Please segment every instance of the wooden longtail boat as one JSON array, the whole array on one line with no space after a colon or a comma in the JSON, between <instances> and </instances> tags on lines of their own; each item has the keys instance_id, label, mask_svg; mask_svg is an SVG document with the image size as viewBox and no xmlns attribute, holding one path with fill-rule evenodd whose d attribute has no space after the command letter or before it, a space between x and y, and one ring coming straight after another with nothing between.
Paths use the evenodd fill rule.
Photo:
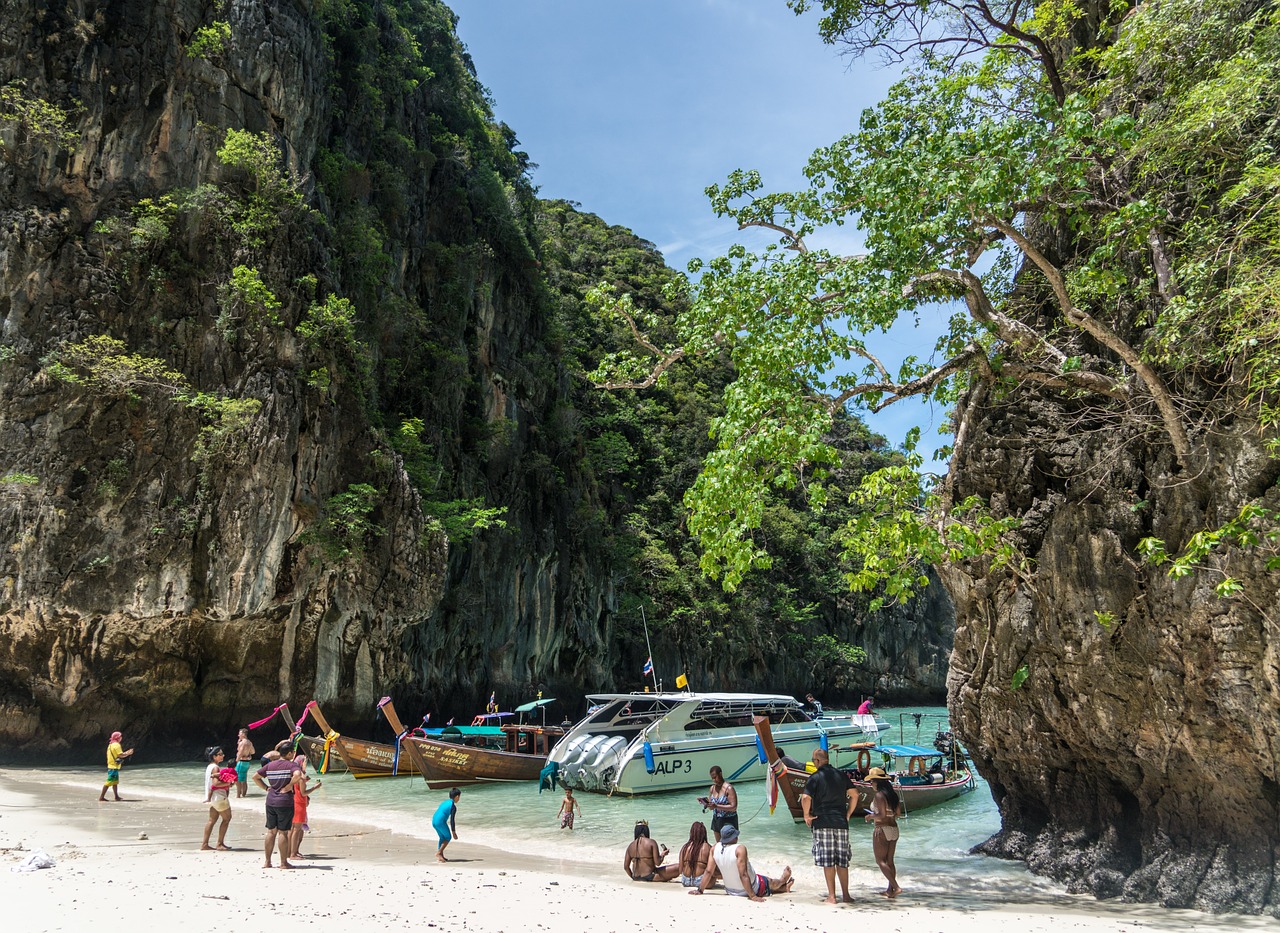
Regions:
<instances>
[{"instance_id":1,"label":"wooden longtail boat","mask_svg":"<svg viewBox=\"0 0 1280 933\"><path fill-rule=\"evenodd\" d=\"M367 741L340 735L332 729L317 704L312 701L311 711L317 723L345 761L350 772L355 778L406 776L412 776L422 773L411 756L401 755L397 761L395 745Z\"/></svg>"},{"instance_id":2,"label":"wooden longtail boat","mask_svg":"<svg viewBox=\"0 0 1280 933\"><path fill-rule=\"evenodd\" d=\"M863 815L868 811L875 794L874 784L864 778L876 755L890 765L895 759L907 759L910 765L904 770L886 769L907 813L939 804L972 791L975 785L973 774L954 750L950 759L941 751L913 746L869 745L857 746L857 766L837 768L859 793L854 815ZM800 799L804 787L812 773L804 763L784 756L775 745L769 721L766 717L755 716L753 722L767 760L770 764L779 791L796 823L804 820Z\"/></svg>"},{"instance_id":3,"label":"wooden longtail boat","mask_svg":"<svg viewBox=\"0 0 1280 933\"><path fill-rule=\"evenodd\" d=\"M333 740L326 742L324 738L305 735L298 735L297 746L317 773L343 773L349 770ZM281 707L282 717L292 734L298 732L298 727L293 718L287 704ZM307 706L314 710L314 701Z\"/></svg>"},{"instance_id":4,"label":"wooden longtail boat","mask_svg":"<svg viewBox=\"0 0 1280 933\"><path fill-rule=\"evenodd\" d=\"M501 727L445 727L438 738L408 733L399 718L392 702L388 699L380 707L397 735L403 736L402 743L417 768L425 775L429 788L438 789L460 785L495 782L536 781L550 751L563 732L561 728L527 724L510 725ZM503 748L464 743L470 738L489 737L502 738Z\"/></svg>"}]
</instances>

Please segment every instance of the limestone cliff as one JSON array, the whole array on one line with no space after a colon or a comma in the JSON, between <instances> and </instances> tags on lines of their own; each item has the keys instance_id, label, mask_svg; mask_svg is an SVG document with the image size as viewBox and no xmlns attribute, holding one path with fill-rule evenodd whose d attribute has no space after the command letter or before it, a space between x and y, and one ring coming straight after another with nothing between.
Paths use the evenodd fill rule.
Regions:
<instances>
[{"instance_id":1,"label":"limestone cliff","mask_svg":"<svg viewBox=\"0 0 1280 933\"><path fill-rule=\"evenodd\" d=\"M191 747L220 739L281 701L322 700L337 727L371 732L375 698L392 691L410 707L465 714L497 687L509 703L540 689L564 695L635 685L637 633L614 631L627 567L611 541L632 502L593 473L579 410L583 386L559 347L534 218L537 202L512 130L495 121L443 4L318 0L15 2L0 27L0 443L0 746L5 754L95 750L108 730L125 726L136 739ZM859 607L831 604L824 626L872 648L865 689L940 691L950 614L917 613L914 637L864 624ZM771 657L763 643L751 678L740 680L730 657L715 659L707 673L739 687L806 690L809 670ZM473 529L468 518L488 513L506 524Z\"/></svg>"}]
</instances>

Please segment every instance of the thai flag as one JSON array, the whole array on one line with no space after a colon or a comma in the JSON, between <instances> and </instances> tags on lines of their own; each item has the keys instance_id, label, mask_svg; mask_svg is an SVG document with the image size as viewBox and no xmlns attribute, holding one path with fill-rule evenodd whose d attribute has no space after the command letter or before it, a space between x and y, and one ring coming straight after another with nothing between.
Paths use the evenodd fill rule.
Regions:
<instances>
[{"instance_id":1,"label":"thai flag","mask_svg":"<svg viewBox=\"0 0 1280 933\"><path fill-rule=\"evenodd\" d=\"M654 669L652 659L650 656L645 662L642 673L644 677L652 674Z\"/></svg>"}]
</instances>

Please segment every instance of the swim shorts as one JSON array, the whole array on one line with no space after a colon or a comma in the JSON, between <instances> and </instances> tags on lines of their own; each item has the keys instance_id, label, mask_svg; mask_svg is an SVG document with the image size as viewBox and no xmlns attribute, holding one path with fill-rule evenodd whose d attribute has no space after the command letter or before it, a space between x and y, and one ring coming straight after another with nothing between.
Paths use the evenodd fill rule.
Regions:
<instances>
[{"instance_id":1,"label":"swim shorts","mask_svg":"<svg viewBox=\"0 0 1280 933\"><path fill-rule=\"evenodd\" d=\"M289 831L292 827L293 815L294 811L293 804L283 806L266 806L266 828L270 830Z\"/></svg>"},{"instance_id":2,"label":"swim shorts","mask_svg":"<svg viewBox=\"0 0 1280 933\"><path fill-rule=\"evenodd\" d=\"M848 827L838 827L834 828L813 828L812 853L815 866L826 868L832 867L845 868L849 866L851 851Z\"/></svg>"},{"instance_id":3,"label":"swim shorts","mask_svg":"<svg viewBox=\"0 0 1280 933\"><path fill-rule=\"evenodd\" d=\"M717 812L713 818L711 828L713 832L719 832L725 825L733 825L736 829L739 825L737 812L727 813Z\"/></svg>"},{"instance_id":4,"label":"swim shorts","mask_svg":"<svg viewBox=\"0 0 1280 933\"><path fill-rule=\"evenodd\" d=\"M237 775L237 782L242 783L247 782L249 769L252 762L251 760L241 760L236 762L235 768Z\"/></svg>"},{"instance_id":5,"label":"swim shorts","mask_svg":"<svg viewBox=\"0 0 1280 933\"><path fill-rule=\"evenodd\" d=\"M105 785L109 786L118 785L119 781L119 769L108 769Z\"/></svg>"}]
</instances>

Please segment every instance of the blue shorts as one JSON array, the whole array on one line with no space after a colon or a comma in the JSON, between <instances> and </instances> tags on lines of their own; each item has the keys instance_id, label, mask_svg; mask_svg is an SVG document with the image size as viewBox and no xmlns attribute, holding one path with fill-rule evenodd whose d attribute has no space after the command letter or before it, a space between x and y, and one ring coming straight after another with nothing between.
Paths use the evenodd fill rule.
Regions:
<instances>
[{"instance_id":1,"label":"blue shorts","mask_svg":"<svg viewBox=\"0 0 1280 933\"><path fill-rule=\"evenodd\" d=\"M237 782L242 783L247 782L249 769L252 762L251 760L236 761L235 769L237 774Z\"/></svg>"},{"instance_id":2,"label":"blue shorts","mask_svg":"<svg viewBox=\"0 0 1280 933\"><path fill-rule=\"evenodd\" d=\"M452 833L448 824L434 823L432 824L438 836L438 848L442 847L452 840Z\"/></svg>"}]
</instances>

